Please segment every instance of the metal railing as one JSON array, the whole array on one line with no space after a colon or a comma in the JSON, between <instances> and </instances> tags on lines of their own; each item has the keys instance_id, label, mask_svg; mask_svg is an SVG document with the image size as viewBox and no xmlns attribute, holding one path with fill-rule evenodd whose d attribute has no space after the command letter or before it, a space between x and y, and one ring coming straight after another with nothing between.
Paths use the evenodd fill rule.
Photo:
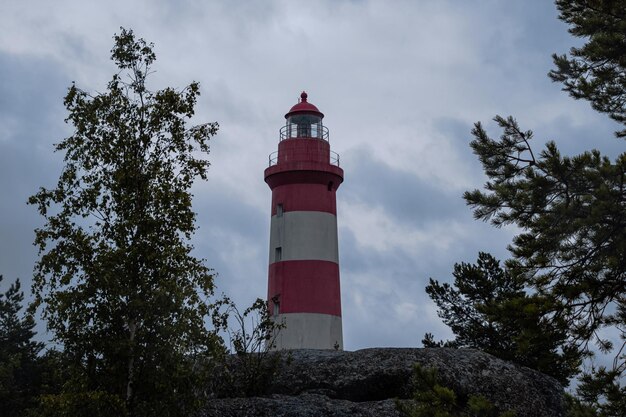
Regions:
<instances>
[{"instance_id":1,"label":"metal railing","mask_svg":"<svg viewBox=\"0 0 626 417\"><path fill-rule=\"evenodd\" d=\"M330 151L330 157L328 162L332 165L339 167L340 165L340 159L339 154L333 151ZM270 167L278 164L278 151L275 151L269 155L269 165Z\"/></svg>"},{"instance_id":2,"label":"metal railing","mask_svg":"<svg viewBox=\"0 0 626 417\"><path fill-rule=\"evenodd\" d=\"M329 130L324 126L320 124L288 124L280 128L280 141L293 138L315 138L329 141Z\"/></svg>"}]
</instances>

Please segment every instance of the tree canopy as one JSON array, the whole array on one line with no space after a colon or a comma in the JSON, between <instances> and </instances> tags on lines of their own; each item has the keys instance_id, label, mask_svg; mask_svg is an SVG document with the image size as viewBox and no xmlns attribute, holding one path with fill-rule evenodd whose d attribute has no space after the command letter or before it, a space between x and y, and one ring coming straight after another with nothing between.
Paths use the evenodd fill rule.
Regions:
<instances>
[{"instance_id":1,"label":"tree canopy","mask_svg":"<svg viewBox=\"0 0 626 417\"><path fill-rule=\"evenodd\" d=\"M190 189L195 179L207 179L209 140L218 130L217 122L189 126L200 91L198 83L193 82L181 90L170 88L155 91L149 90L148 81L156 57L152 45L136 37L132 31L121 27L110 56L118 68L104 92L93 95L72 84L64 100L73 133L54 147L64 153L65 164L55 189L42 188L28 200L45 219L45 225L35 231L40 256L35 268L33 291L36 298L33 308L40 306L49 328L71 362L73 379L65 385L61 396L47 398L49 409L70 409L82 401L89 401L99 414L158 415L187 415L199 391L202 375L198 362L222 350L221 340L207 324L212 311L213 275L202 259L194 258L189 241L195 230L195 214L192 209Z\"/></svg>"},{"instance_id":2,"label":"tree canopy","mask_svg":"<svg viewBox=\"0 0 626 417\"><path fill-rule=\"evenodd\" d=\"M509 247L512 258L505 262L507 272L523 282L524 291L543 301L540 318L559 330L564 325L566 338L562 340L561 350L592 354L595 346L602 352L612 352L614 359L611 367L600 366L583 375L579 393L582 399L593 404L603 416L621 416L626 408L626 388L619 384L626 370L626 233L626 152L612 159L595 149L573 156L563 156L554 142L548 142L543 149L537 150L532 131L522 129L514 118L498 116L494 119L502 130L500 137L492 138L479 121L473 128L471 147L480 160L488 180L483 189L465 192L464 199L473 208L475 218L491 222L494 226L513 225L520 230ZM561 19L570 25L570 33L585 40L583 46L571 48L570 54L554 55L555 68L548 75L574 98L588 100L594 109L606 114L621 126L615 135L626 138L626 0L556 0ZM477 281L475 275L464 273L464 279ZM457 287L462 291L466 283Z\"/></svg>"},{"instance_id":3,"label":"tree canopy","mask_svg":"<svg viewBox=\"0 0 626 417\"><path fill-rule=\"evenodd\" d=\"M537 370L554 377L564 385L568 384L569 378L577 373L580 362L580 351L564 346L567 341L566 323L546 319L543 315L550 306L546 299L537 295L527 295L525 291L525 283L522 277L511 274L507 268L501 267L499 261L489 254L480 252L476 264L460 263L454 265L454 284L440 283L432 278L425 290L438 307L438 314L451 329L455 336L454 340L443 342L435 342L433 334L427 333L423 342L424 347L439 347L474 348Z\"/></svg>"},{"instance_id":4,"label":"tree canopy","mask_svg":"<svg viewBox=\"0 0 626 417\"><path fill-rule=\"evenodd\" d=\"M622 0L557 0L556 4L560 12L559 18L570 25L569 32L573 35L587 40L583 46L571 48L570 55L552 55L556 68L548 73L555 82L561 82L566 90L574 99L583 99L589 101L594 109L607 114L620 124L626 125L626 61L625 57L626 43L626 3ZM626 137L626 128L616 132L617 137Z\"/></svg>"},{"instance_id":5,"label":"tree canopy","mask_svg":"<svg viewBox=\"0 0 626 417\"><path fill-rule=\"evenodd\" d=\"M532 132L521 130L514 119L497 117L497 121L505 132L499 140L491 139L478 122L473 131L475 138L471 145L481 161L489 178L484 191L476 190L465 193L465 200L473 207L475 218L491 221L495 225L515 224L523 230L514 240L509 248L514 258L507 265L525 278L541 294L548 296L554 304L556 318L565 318L570 324L571 336L584 349L589 341L595 341L604 349L609 349L612 344L601 336L600 330L609 325L623 331L626 282L626 262L623 256L626 251L626 193L624 186L626 167L626 155L620 155L614 163L595 150L573 157L563 157L553 142L548 143L545 149L535 156L530 146Z\"/></svg>"}]
</instances>

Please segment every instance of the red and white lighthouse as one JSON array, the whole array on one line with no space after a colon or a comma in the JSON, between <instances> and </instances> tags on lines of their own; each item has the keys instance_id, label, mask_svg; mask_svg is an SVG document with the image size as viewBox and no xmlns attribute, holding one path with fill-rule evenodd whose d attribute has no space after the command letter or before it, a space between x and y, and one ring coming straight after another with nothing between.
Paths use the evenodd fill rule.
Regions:
<instances>
[{"instance_id":1,"label":"red and white lighthouse","mask_svg":"<svg viewBox=\"0 0 626 417\"><path fill-rule=\"evenodd\" d=\"M275 349L297 349L302 348L325 349L343 349L336 207L336 191L343 180L343 171L339 166L339 156L330 150L328 129L322 123L323 115L317 107L307 101L307 94L302 92L300 101L285 115L286 125L281 128L278 150L270 155L269 167L265 171L265 181L272 190L271 222L269 262L268 297L271 312L277 321L282 322L287 326L278 333Z\"/></svg>"}]
</instances>

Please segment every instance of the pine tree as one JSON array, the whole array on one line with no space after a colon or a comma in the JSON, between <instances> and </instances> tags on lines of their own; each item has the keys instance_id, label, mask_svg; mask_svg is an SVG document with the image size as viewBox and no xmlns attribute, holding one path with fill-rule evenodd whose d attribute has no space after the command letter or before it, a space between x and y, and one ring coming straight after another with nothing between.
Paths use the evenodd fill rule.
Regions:
<instances>
[{"instance_id":1,"label":"pine tree","mask_svg":"<svg viewBox=\"0 0 626 417\"><path fill-rule=\"evenodd\" d=\"M594 401L602 416L623 416L623 404L616 399L626 397L626 387L619 385L626 369L626 162L626 152L611 160L595 149L572 157L562 156L555 143L549 142L541 152L532 147L533 132L521 129L515 120L497 116L495 120L504 132L499 139L491 139L480 123L475 124L471 146L481 162L489 180L484 189L465 193L466 202L474 208L475 217L498 226L513 224L523 231L514 238L510 250L514 258L506 263L511 273L523 277L529 289L548 301L550 308L544 316L548 321L566 323L570 348L591 353L593 343L603 352L614 352L614 362L611 369L600 367L584 378L581 390L587 401ZM585 40L583 47L572 48L569 55L553 55L556 68L548 74L554 81L562 83L564 88L573 98L588 100L594 109L607 114L622 126L615 135L626 138L626 4L626 0L556 0L560 18L570 25L570 33ZM607 330L619 338L617 346L604 335Z\"/></svg>"},{"instance_id":2,"label":"pine tree","mask_svg":"<svg viewBox=\"0 0 626 417\"><path fill-rule=\"evenodd\" d=\"M426 290L438 308L438 314L451 329L455 336L454 340L443 342L435 342L433 335L427 333L423 341L424 347L456 347L479 349L505 360L509 360L540 371L556 378L564 385L568 384L569 378L577 373L580 360L580 352L566 346L567 334L564 324L546 320L542 315L550 309L545 299L537 295L529 296L524 291L525 282L521 277L511 274L507 268L501 267L499 261L489 254L480 252L476 264L463 263L455 264L453 273L454 281L452 285L445 283L441 284L431 278Z\"/></svg>"},{"instance_id":3,"label":"pine tree","mask_svg":"<svg viewBox=\"0 0 626 417\"><path fill-rule=\"evenodd\" d=\"M565 90L575 99L583 99L589 101L595 110L607 114L620 124L626 125L626 51L626 2L622 0L557 0L556 4L560 12L559 18L571 26L569 31L572 35L586 39L586 43L581 47L571 47L570 56L554 54L553 57L556 68L548 73L555 82L561 82ZM615 133L619 137L626 137L626 128Z\"/></svg>"},{"instance_id":4,"label":"pine tree","mask_svg":"<svg viewBox=\"0 0 626 417\"><path fill-rule=\"evenodd\" d=\"M42 343L33 340L35 323L31 315L20 313L23 308L24 297L19 280L16 280L4 294L0 294L0 415L7 416L19 416L26 415L27 410L34 407L41 383L41 364L38 356L43 347ZM3 278L0 274L0 283Z\"/></svg>"}]
</instances>

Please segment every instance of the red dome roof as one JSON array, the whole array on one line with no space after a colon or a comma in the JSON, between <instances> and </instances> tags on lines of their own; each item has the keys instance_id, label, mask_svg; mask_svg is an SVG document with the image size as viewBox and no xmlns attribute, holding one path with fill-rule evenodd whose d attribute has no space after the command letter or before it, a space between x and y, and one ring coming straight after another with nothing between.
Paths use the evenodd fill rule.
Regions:
<instances>
[{"instance_id":1,"label":"red dome roof","mask_svg":"<svg viewBox=\"0 0 626 417\"><path fill-rule=\"evenodd\" d=\"M295 113L308 113L317 115L323 118L324 116L315 105L312 104L307 101L307 97L308 97L307 93L303 91L300 96L301 99L300 102L293 106L290 110L284 117L287 118Z\"/></svg>"}]
</instances>

